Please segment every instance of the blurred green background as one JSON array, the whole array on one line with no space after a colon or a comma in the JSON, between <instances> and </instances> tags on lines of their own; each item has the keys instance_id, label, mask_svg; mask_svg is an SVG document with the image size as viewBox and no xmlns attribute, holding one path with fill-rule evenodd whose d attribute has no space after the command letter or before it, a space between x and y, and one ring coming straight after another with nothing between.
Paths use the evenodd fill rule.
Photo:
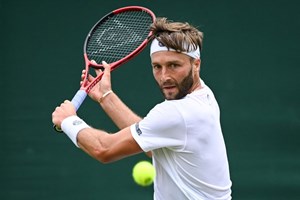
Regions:
<instances>
[{"instance_id":1,"label":"blurred green background","mask_svg":"<svg viewBox=\"0 0 300 200\"><path fill-rule=\"evenodd\" d=\"M300 16L298 1L269 0L263 1L231 1L174 0L170 1L130 1L62 0L58 1L10 0L0 0L1 89L3 89L1 101L0 152L1 159L0 172L0 200L13 200L54 199L58 200L135 199L151 200L153 191L151 187L143 188L136 185L131 178L132 167L138 160L149 159L143 154L105 165L97 162L75 147L66 136L57 134L52 129L51 114L55 107L67 98L72 98L79 86L80 76L83 65L82 46L87 33L93 24L106 13L123 6L134 5L146 6L154 11L158 17L166 17L175 21L187 21L202 30L205 35L202 57L201 76L214 91L221 108L221 118L227 147L233 185L233 199L244 200L273 200L300 199L300 144L300 97L299 92L300 58L299 54ZM135 112L143 116L156 104L163 100L152 77L148 48L135 59L113 72L113 89ZM93 126L113 132L118 130L95 103L88 98L79 110L79 115Z\"/></svg>"}]
</instances>

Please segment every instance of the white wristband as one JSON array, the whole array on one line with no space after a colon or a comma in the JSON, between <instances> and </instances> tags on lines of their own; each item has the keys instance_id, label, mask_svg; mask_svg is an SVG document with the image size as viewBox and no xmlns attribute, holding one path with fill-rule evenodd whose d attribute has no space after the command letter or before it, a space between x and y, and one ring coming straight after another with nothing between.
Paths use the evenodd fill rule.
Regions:
<instances>
[{"instance_id":1,"label":"white wristband","mask_svg":"<svg viewBox=\"0 0 300 200\"><path fill-rule=\"evenodd\" d=\"M61 128L65 134L69 137L76 146L79 147L77 143L77 136L80 131L85 128L90 128L90 126L86 124L83 120L78 117L79 116L73 115L75 116L71 116L64 119L61 124Z\"/></svg>"}]
</instances>

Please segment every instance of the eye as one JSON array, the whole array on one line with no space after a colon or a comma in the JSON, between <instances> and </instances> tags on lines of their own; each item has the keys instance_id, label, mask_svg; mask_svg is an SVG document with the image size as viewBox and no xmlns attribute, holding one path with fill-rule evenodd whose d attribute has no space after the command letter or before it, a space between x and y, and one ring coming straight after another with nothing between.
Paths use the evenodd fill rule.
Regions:
<instances>
[{"instance_id":1,"label":"eye","mask_svg":"<svg viewBox=\"0 0 300 200\"><path fill-rule=\"evenodd\" d=\"M168 66L173 69L174 69L180 66L178 65L180 64L173 63Z\"/></svg>"},{"instance_id":2,"label":"eye","mask_svg":"<svg viewBox=\"0 0 300 200\"><path fill-rule=\"evenodd\" d=\"M155 64L151 66L153 67L152 68L156 70L160 69L162 67L159 65Z\"/></svg>"}]
</instances>

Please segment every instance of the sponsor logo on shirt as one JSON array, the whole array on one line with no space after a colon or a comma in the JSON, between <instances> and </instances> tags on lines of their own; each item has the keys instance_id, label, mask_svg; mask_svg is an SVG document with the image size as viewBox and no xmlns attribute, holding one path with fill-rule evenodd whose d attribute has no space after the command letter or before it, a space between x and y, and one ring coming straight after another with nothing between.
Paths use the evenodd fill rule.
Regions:
<instances>
[{"instance_id":1,"label":"sponsor logo on shirt","mask_svg":"<svg viewBox=\"0 0 300 200\"><path fill-rule=\"evenodd\" d=\"M142 133L141 129L139 127L139 123L137 123L135 125L136 131L138 134L139 135L143 134Z\"/></svg>"}]
</instances>

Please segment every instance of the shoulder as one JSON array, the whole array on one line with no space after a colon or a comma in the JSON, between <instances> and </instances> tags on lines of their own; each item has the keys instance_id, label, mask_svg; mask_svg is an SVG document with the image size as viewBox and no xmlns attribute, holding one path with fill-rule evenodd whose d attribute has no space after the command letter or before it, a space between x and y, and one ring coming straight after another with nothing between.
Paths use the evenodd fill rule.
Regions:
<instances>
[{"instance_id":1,"label":"shoulder","mask_svg":"<svg viewBox=\"0 0 300 200\"><path fill-rule=\"evenodd\" d=\"M184 123L183 115L182 114L180 110L182 109L178 109L178 104L180 100L172 101L167 100L163 102L159 104L158 104L153 108L152 108L143 120L144 121L153 122L151 123L158 124L164 124L164 126L173 126L178 125Z\"/></svg>"},{"instance_id":2,"label":"shoulder","mask_svg":"<svg viewBox=\"0 0 300 200\"><path fill-rule=\"evenodd\" d=\"M183 100L166 100L163 102L158 104L154 107L152 108L148 114L152 114L154 113L160 115L170 115L172 116L177 115L179 114L179 110L178 108L181 103L179 102Z\"/></svg>"}]
</instances>

